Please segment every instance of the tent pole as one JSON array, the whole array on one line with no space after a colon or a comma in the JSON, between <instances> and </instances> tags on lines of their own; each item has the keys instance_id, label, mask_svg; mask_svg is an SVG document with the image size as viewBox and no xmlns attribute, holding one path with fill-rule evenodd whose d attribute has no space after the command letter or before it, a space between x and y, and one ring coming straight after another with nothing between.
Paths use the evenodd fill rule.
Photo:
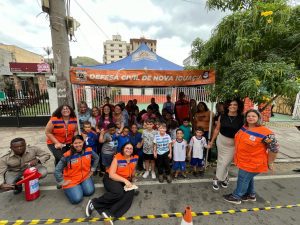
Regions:
<instances>
[{"instance_id":1,"label":"tent pole","mask_svg":"<svg viewBox=\"0 0 300 225\"><path fill-rule=\"evenodd\" d=\"M75 112L77 120L77 122L78 134L81 135L80 125L79 121L78 108L78 104L76 100L75 89L74 84L72 84L73 99L74 103Z\"/></svg>"},{"instance_id":2,"label":"tent pole","mask_svg":"<svg viewBox=\"0 0 300 225\"><path fill-rule=\"evenodd\" d=\"M208 139L210 140L211 138L212 129L213 125L212 122L213 124L213 117L212 119L213 115L214 103L215 102L211 101L211 107L210 114L209 129Z\"/></svg>"}]
</instances>

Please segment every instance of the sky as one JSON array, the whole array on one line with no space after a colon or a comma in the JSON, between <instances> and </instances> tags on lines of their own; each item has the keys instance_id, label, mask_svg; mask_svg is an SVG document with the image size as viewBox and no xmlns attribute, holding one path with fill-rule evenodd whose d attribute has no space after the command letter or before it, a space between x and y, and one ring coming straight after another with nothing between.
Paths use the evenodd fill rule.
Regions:
<instances>
[{"instance_id":1,"label":"sky","mask_svg":"<svg viewBox=\"0 0 300 225\"><path fill-rule=\"evenodd\" d=\"M177 64L182 65L184 59L188 56L191 49L191 44L194 39L198 37L204 40L208 40L213 30L216 26L227 13L219 11L208 11L205 5L206 0L92 0L70 0L70 15L81 24L75 34L75 39L70 42L70 49L72 57L81 56L88 56L102 63L103 53L103 41L111 39L113 34L120 34L123 40L129 42L129 38L138 38L143 37L157 40L157 54ZM50 24L48 14L42 12L40 0L0 0L0 43L15 45L36 53L40 54L47 57L43 47L51 46L51 41ZM96 22L96 24L87 16L85 12Z\"/></svg>"}]
</instances>

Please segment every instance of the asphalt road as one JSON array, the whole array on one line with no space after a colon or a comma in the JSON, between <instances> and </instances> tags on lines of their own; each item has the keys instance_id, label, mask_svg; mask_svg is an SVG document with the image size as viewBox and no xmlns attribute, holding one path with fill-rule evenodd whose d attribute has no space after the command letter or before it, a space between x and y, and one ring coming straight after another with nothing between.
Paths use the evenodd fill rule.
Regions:
<instances>
[{"instance_id":1,"label":"asphalt road","mask_svg":"<svg viewBox=\"0 0 300 225\"><path fill-rule=\"evenodd\" d=\"M197 179L182 181L182 183L162 184L158 184L158 182L148 182L144 183L139 186L140 194L135 197L132 207L124 216L129 216L155 214L179 212L183 212L186 205L190 205L195 212L260 207L280 205L295 204L300 203L300 174L292 175L261 176L256 180L257 202L247 202L240 205L236 205L226 202L222 199L222 195L232 192L235 185L235 181L231 181L229 189L221 189L218 191L212 191L210 179ZM85 216L84 209L89 198L85 198L81 204L73 206L69 203L61 190L56 190L51 186L42 186L41 197L33 202L26 202L23 194L14 196L11 192L0 193L0 220L32 219L57 218L76 218ZM222 215L201 216L193 218L193 223L198 225L203 224L236 224L283 225L298 225L300 220L300 207L289 209L278 209L267 211L252 212ZM131 221L118 221L114 224L139 225L147 224L152 225L169 225L180 224L181 219L175 218L161 219ZM103 188L98 184L94 196L99 196L104 192ZM93 216L98 217L97 212Z\"/></svg>"}]
</instances>

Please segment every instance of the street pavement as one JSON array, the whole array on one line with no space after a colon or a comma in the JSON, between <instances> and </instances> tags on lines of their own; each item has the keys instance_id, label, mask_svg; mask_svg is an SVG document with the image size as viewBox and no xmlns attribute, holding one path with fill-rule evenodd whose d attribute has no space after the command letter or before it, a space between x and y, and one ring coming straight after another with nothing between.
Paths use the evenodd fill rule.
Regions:
<instances>
[{"instance_id":1,"label":"street pavement","mask_svg":"<svg viewBox=\"0 0 300 225\"><path fill-rule=\"evenodd\" d=\"M132 207L125 216L156 214L166 213L183 212L186 205L191 205L194 212L262 207L273 205L300 204L300 174L292 171L300 168L300 131L295 127L295 123L269 123L268 125L275 133L279 141L281 148L281 152L276 164L276 168L275 175L269 174L265 174L257 177L256 183L257 197L257 202L248 202L241 205L234 205L226 202L222 199L222 195L232 192L234 188L237 170L233 165L230 173L231 181L230 186L227 190L213 191L211 187L211 180L215 171L215 167L209 167L203 177L199 178L195 178L190 174L189 179L185 180L180 179L175 181L171 184L159 184L158 181L146 180L140 177L137 183L140 194L135 197ZM47 164L50 173L47 178L41 181L41 197L32 202L26 202L24 198L24 193L15 196L10 192L4 192L0 193L0 220L59 218L73 218L84 217L84 211L88 198L85 198L83 202L77 205L71 205L64 195L62 190L57 190L52 173L54 169L54 162L52 157ZM270 211L265 211L220 215L203 216L194 218L194 224L253 224L268 225L272 224L298 225L300 220L300 208L295 208L291 209L278 209ZM9 147L10 140L16 137L21 137L25 138L28 144L38 146L42 148L47 149L45 142L44 128L0 128L1 142L0 153ZM118 221L114 224L142 224L157 225L162 224L169 225L180 224L180 219L176 218L171 218L167 219L160 219L136 221ZM95 175L96 191L93 197L100 196L104 191L101 178ZM100 215L94 214L95 218Z\"/></svg>"}]
</instances>

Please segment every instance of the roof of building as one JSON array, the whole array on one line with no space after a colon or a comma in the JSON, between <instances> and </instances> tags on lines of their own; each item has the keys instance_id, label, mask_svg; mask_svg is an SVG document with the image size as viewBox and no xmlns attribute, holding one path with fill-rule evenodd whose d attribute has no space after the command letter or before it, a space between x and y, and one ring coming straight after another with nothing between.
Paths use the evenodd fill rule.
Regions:
<instances>
[{"instance_id":1,"label":"roof of building","mask_svg":"<svg viewBox=\"0 0 300 225\"><path fill-rule=\"evenodd\" d=\"M157 55L156 53L152 52L146 44L142 43L137 50L132 53L128 56L122 59L112 63L93 66L83 66L81 67L93 69L108 70L122 70L120 69L129 70L141 70L145 69L152 70L183 70L183 67L176 64Z\"/></svg>"}]
</instances>

